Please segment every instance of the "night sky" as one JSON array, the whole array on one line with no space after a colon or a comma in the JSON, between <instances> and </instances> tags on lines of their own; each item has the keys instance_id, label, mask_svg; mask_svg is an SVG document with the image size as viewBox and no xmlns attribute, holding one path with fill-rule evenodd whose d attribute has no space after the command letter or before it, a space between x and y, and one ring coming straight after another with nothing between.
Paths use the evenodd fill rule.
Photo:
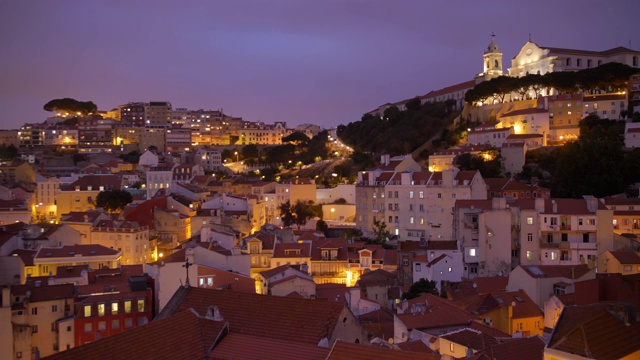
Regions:
<instances>
[{"instance_id":1,"label":"night sky","mask_svg":"<svg viewBox=\"0 0 640 360\"><path fill-rule=\"evenodd\" d=\"M482 70L482 54L493 32L502 51L505 70L531 34L532 40L542 46L595 50L604 50L619 46L640 49L640 1L550 0L527 1L401 1L350 0L230 1L132 1L0 0L0 128L17 128L25 122L43 122L49 114L41 108L50 99L68 97L96 103L100 110L108 110L129 101L171 101L173 106L194 109L223 109L225 113L252 121L286 121L290 127L303 123L315 123L327 128L359 120L362 114L384 103L398 101L471 79Z\"/></svg>"}]
</instances>

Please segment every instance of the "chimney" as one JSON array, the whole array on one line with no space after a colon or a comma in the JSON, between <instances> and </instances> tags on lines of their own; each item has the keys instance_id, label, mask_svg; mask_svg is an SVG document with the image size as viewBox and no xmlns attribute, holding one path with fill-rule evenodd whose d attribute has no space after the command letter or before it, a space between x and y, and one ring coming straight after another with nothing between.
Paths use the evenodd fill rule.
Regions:
<instances>
[{"instance_id":1,"label":"chimney","mask_svg":"<svg viewBox=\"0 0 640 360\"><path fill-rule=\"evenodd\" d=\"M555 200L550 201L552 202L552 211L553 213L557 213L557 204Z\"/></svg>"},{"instance_id":2,"label":"chimney","mask_svg":"<svg viewBox=\"0 0 640 360\"><path fill-rule=\"evenodd\" d=\"M536 198L535 201L535 209L537 213L544 213L545 209L545 199L543 198Z\"/></svg>"},{"instance_id":3,"label":"chimney","mask_svg":"<svg viewBox=\"0 0 640 360\"><path fill-rule=\"evenodd\" d=\"M386 166L387 165L389 165L390 161L390 155L388 154L382 154L381 157L381 163Z\"/></svg>"},{"instance_id":4,"label":"chimney","mask_svg":"<svg viewBox=\"0 0 640 360\"><path fill-rule=\"evenodd\" d=\"M584 195L583 198L585 199L588 211L593 213L597 213L596 212L598 208L598 199L591 195Z\"/></svg>"},{"instance_id":5,"label":"chimney","mask_svg":"<svg viewBox=\"0 0 640 360\"><path fill-rule=\"evenodd\" d=\"M220 314L219 307L214 305L208 307L207 313L205 316L205 318L216 321L222 321L223 319L222 315Z\"/></svg>"}]
</instances>

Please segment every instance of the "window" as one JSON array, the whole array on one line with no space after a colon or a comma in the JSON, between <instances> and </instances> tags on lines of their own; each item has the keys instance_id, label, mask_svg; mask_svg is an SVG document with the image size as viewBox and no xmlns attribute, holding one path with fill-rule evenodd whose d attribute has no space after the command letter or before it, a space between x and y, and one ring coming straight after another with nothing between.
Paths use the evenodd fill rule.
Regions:
<instances>
[{"instance_id":1,"label":"window","mask_svg":"<svg viewBox=\"0 0 640 360\"><path fill-rule=\"evenodd\" d=\"M106 306L105 303L99 303L98 306L98 316L105 316L105 310Z\"/></svg>"},{"instance_id":2,"label":"window","mask_svg":"<svg viewBox=\"0 0 640 360\"><path fill-rule=\"evenodd\" d=\"M389 203L388 206L388 210L392 211L393 209L393 204Z\"/></svg>"},{"instance_id":3,"label":"window","mask_svg":"<svg viewBox=\"0 0 640 360\"><path fill-rule=\"evenodd\" d=\"M550 224L553 226L557 226L558 221L557 217L551 217L550 220Z\"/></svg>"},{"instance_id":4,"label":"window","mask_svg":"<svg viewBox=\"0 0 640 360\"><path fill-rule=\"evenodd\" d=\"M90 304L88 305L84 305L83 309L84 317L91 317L92 313L92 309Z\"/></svg>"},{"instance_id":5,"label":"window","mask_svg":"<svg viewBox=\"0 0 640 360\"><path fill-rule=\"evenodd\" d=\"M527 223L528 225L532 225L533 223L533 217L527 217Z\"/></svg>"},{"instance_id":6,"label":"window","mask_svg":"<svg viewBox=\"0 0 640 360\"><path fill-rule=\"evenodd\" d=\"M409 211L413 211L414 209L413 204L409 204Z\"/></svg>"},{"instance_id":7,"label":"window","mask_svg":"<svg viewBox=\"0 0 640 360\"><path fill-rule=\"evenodd\" d=\"M533 235L532 233L528 233L527 236L527 240L528 242L532 242L533 240Z\"/></svg>"},{"instance_id":8,"label":"window","mask_svg":"<svg viewBox=\"0 0 640 360\"><path fill-rule=\"evenodd\" d=\"M124 314L131 313L132 309L132 301L130 300L125 300L124 303Z\"/></svg>"},{"instance_id":9,"label":"window","mask_svg":"<svg viewBox=\"0 0 640 360\"><path fill-rule=\"evenodd\" d=\"M474 248L470 248L469 251L469 256L476 256L476 249Z\"/></svg>"},{"instance_id":10,"label":"window","mask_svg":"<svg viewBox=\"0 0 640 360\"><path fill-rule=\"evenodd\" d=\"M111 305L111 314L113 315L117 315L118 313L118 303L116 302L112 302Z\"/></svg>"},{"instance_id":11,"label":"window","mask_svg":"<svg viewBox=\"0 0 640 360\"><path fill-rule=\"evenodd\" d=\"M419 191L419 198L422 198L420 199L424 198L424 191Z\"/></svg>"},{"instance_id":12,"label":"window","mask_svg":"<svg viewBox=\"0 0 640 360\"><path fill-rule=\"evenodd\" d=\"M584 219L580 218L578 219L578 223L580 226L583 225L583 220Z\"/></svg>"},{"instance_id":13,"label":"window","mask_svg":"<svg viewBox=\"0 0 640 360\"><path fill-rule=\"evenodd\" d=\"M32 334L34 334L38 333L38 326L36 325L32 325Z\"/></svg>"},{"instance_id":14,"label":"window","mask_svg":"<svg viewBox=\"0 0 640 360\"><path fill-rule=\"evenodd\" d=\"M420 263L416 263L415 266L415 272L421 272L421 265Z\"/></svg>"},{"instance_id":15,"label":"window","mask_svg":"<svg viewBox=\"0 0 640 360\"><path fill-rule=\"evenodd\" d=\"M31 308L31 315L36 315L38 314L38 310L37 306L35 306Z\"/></svg>"},{"instance_id":16,"label":"window","mask_svg":"<svg viewBox=\"0 0 640 360\"><path fill-rule=\"evenodd\" d=\"M630 265L624 265L623 270L625 272L630 272L632 268L632 266Z\"/></svg>"},{"instance_id":17,"label":"window","mask_svg":"<svg viewBox=\"0 0 640 360\"><path fill-rule=\"evenodd\" d=\"M410 224L414 224L414 218L412 215L410 218Z\"/></svg>"},{"instance_id":18,"label":"window","mask_svg":"<svg viewBox=\"0 0 640 360\"><path fill-rule=\"evenodd\" d=\"M409 198L412 199L414 198L414 191L409 191Z\"/></svg>"},{"instance_id":19,"label":"window","mask_svg":"<svg viewBox=\"0 0 640 360\"><path fill-rule=\"evenodd\" d=\"M58 306L56 305L52 305L51 311L52 313L56 313L58 310Z\"/></svg>"},{"instance_id":20,"label":"window","mask_svg":"<svg viewBox=\"0 0 640 360\"><path fill-rule=\"evenodd\" d=\"M568 233L562 233L561 236L561 241L563 242L567 242L568 240Z\"/></svg>"},{"instance_id":21,"label":"window","mask_svg":"<svg viewBox=\"0 0 640 360\"><path fill-rule=\"evenodd\" d=\"M392 191L388 191L388 198L392 198L393 196L393 192Z\"/></svg>"},{"instance_id":22,"label":"window","mask_svg":"<svg viewBox=\"0 0 640 360\"><path fill-rule=\"evenodd\" d=\"M442 198L442 194L440 193L438 193L437 195L437 199L438 197L439 199Z\"/></svg>"},{"instance_id":23,"label":"window","mask_svg":"<svg viewBox=\"0 0 640 360\"><path fill-rule=\"evenodd\" d=\"M571 66L572 64L572 60L571 58L567 58L566 61L566 66Z\"/></svg>"},{"instance_id":24,"label":"window","mask_svg":"<svg viewBox=\"0 0 640 360\"><path fill-rule=\"evenodd\" d=\"M106 321L102 321L98 322L98 331L105 331L106 329Z\"/></svg>"},{"instance_id":25,"label":"window","mask_svg":"<svg viewBox=\"0 0 640 360\"><path fill-rule=\"evenodd\" d=\"M526 254L526 258L529 260L532 260L533 258L533 252L531 250L527 250Z\"/></svg>"},{"instance_id":26,"label":"window","mask_svg":"<svg viewBox=\"0 0 640 360\"><path fill-rule=\"evenodd\" d=\"M125 328L129 328L133 326L133 322L132 318L126 318L125 321Z\"/></svg>"},{"instance_id":27,"label":"window","mask_svg":"<svg viewBox=\"0 0 640 360\"><path fill-rule=\"evenodd\" d=\"M92 323L85 323L84 326L84 332L87 333L91 333L93 331L92 327Z\"/></svg>"},{"instance_id":28,"label":"window","mask_svg":"<svg viewBox=\"0 0 640 360\"><path fill-rule=\"evenodd\" d=\"M120 327L120 323L119 319L114 319L113 321L112 319L111 328L114 329L119 329Z\"/></svg>"},{"instance_id":29,"label":"window","mask_svg":"<svg viewBox=\"0 0 640 360\"><path fill-rule=\"evenodd\" d=\"M138 312L144 312L145 310L145 300L143 299L138 299L137 302L137 306Z\"/></svg>"},{"instance_id":30,"label":"window","mask_svg":"<svg viewBox=\"0 0 640 360\"><path fill-rule=\"evenodd\" d=\"M596 219L587 219L587 224L590 225L596 225Z\"/></svg>"},{"instance_id":31,"label":"window","mask_svg":"<svg viewBox=\"0 0 640 360\"><path fill-rule=\"evenodd\" d=\"M551 260L556 260L557 258L557 253L555 252L551 252Z\"/></svg>"},{"instance_id":32,"label":"window","mask_svg":"<svg viewBox=\"0 0 640 360\"><path fill-rule=\"evenodd\" d=\"M589 235L588 233L584 233L583 236L583 243L589 243Z\"/></svg>"}]
</instances>

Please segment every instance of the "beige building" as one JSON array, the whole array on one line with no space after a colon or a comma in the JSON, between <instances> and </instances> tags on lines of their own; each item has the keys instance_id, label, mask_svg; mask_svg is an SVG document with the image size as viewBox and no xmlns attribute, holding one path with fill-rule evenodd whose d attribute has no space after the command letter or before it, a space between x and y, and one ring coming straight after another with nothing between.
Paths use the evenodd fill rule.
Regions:
<instances>
[{"instance_id":1,"label":"beige building","mask_svg":"<svg viewBox=\"0 0 640 360\"><path fill-rule=\"evenodd\" d=\"M33 353L42 358L54 354L62 350L74 347L73 337L74 327L72 322L65 321L68 317L73 317L74 285L70 284L55 285L51 284L40 284L36 282L33 286L27 285L11 286L11 297L13 303L10 322L13 326L13 330L3 334L2 338L13 340L8 349L13 349L13 354L7 359L22 359L33 358Z\"/></svg>"},{"instance_id":2,"label":"beige building","mask_svg":"<svg viewBox=\"0 0 640 360\"><path fill-rule=\"evenodd\" d=\"M91 228L90 243L97 244L114 249L122 252L121 264L126 265L143 264L153 260L156 253L156 249L150 245L149 236L149 229L145 226L141 226L134 222L125 221L103 220L98 222L95 226Z\"/></svg>"},{"instance_id":3,"label":"beige building","mask_svg":"<svg viewBox=\"0 0 640 360\"><path fill-rule=\"evenodd\" d=\"M630 251L606 251L598 256L598 273L618 273L625 275L640 274L640 255L638 252Z\"/></svg>"},{"instance_id":4,"label":"beige building","mask_svg":"<svg viewBox=\"0 0 640 360\"><path fill-rule=\"evenodd\" d=\"M34 265L37 271L33 276L47 276L54 273L59 266L64 266L87 265L93 269L100 269L104 267L113 268L118 267L121 263L122 252L120 251L96 244L82 244L78 245L71 245L56 247L41 247L34 256Z\"/></svg>"}]
</instances>

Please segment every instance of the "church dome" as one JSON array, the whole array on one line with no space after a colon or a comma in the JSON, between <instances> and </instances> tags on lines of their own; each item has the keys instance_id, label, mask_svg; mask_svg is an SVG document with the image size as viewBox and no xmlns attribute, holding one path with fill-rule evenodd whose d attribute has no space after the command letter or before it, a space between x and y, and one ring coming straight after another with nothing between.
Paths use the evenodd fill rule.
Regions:
<instances>
[{"instance_id":1,"label":"church dome","mask_svg":"<svg viewBox=\"0 0 640 360\"><path fill-rule=\"evenodd\" d=\"M496 43L495 42L495 35L492 34L491 37L491 41L487 48L486 52L484 53L495 53L500 52L498 47Z\"/></svg>"}]
</instances>

